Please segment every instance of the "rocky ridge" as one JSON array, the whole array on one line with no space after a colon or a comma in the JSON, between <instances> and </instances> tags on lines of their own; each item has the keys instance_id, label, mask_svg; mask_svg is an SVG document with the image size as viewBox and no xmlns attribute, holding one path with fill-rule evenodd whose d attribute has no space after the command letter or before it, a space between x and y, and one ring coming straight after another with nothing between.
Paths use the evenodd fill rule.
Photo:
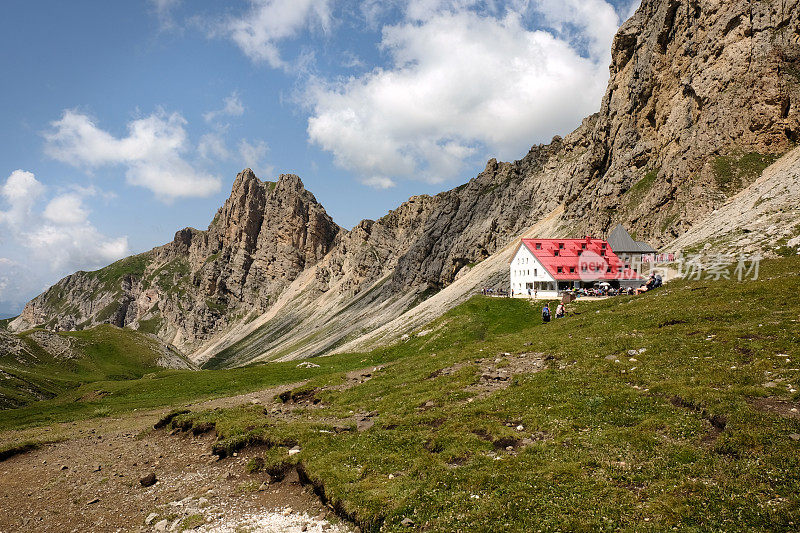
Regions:
<instances>
[{"instance_id":1,"label":"rocky ridge","mask_svg":"<svg viewBox=\"0 0 800 533\"><path fill-rule=\"evenodd\" d=\"M295 175L282 175L276 183L259 181L249 169L236 176L231 195L205 232L188 228L177 233L174 242L93 273L75 273L32 301L11 327L17 330L37 325L66 329L82 328L103 322L149 331L214 366L241 364L252 360L317 355L347 345L401 316L432 294L468 276L476 283L504 283L504 267L477 268L540 220L547 220L548 232L558 235L604 234L613 224L624 223L639 237L660 245L671 241L758 179L762 171L800 140L800 7L797 0L744 1L644 0L635 15L622 26L614 40L609 84L598 113L587 118L573 133L533 147L523 158L510 164L490 159L484 171L464 185L434 196L415 196L377 221L365 220L348 232L335 224Z\"/></svg>"}]
</instances>

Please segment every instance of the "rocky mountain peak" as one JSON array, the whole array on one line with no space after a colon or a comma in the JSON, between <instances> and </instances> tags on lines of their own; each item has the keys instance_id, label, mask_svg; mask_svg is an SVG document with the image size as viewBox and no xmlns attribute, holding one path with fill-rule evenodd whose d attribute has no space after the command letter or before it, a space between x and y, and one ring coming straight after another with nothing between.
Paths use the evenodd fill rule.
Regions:
<instances>
[{"instance_id":1,"label":"rocky mountain peak","mask_svg":"<svg viewBox=\"0 0 800 533\"><path fill-rule=\"evenodd\" d=\"M294 174L281 174L278 179L276 186L276 189L288 190L292 190L297 191L305 190L304 185L300 177Z\"/></svg>"},{"instance_id":2,"label":"rocky mountain peak","mask_svg":"<svg viewBox=\"0 0 800 533\"><path fill-rule=\"evenodd\" d=\"M232 190L234 191L247 190L251 183L255 183L259 184L260 180L256 176L252 169L246 168L239 173L234 181Z\"/></svg>"}]
</instances>

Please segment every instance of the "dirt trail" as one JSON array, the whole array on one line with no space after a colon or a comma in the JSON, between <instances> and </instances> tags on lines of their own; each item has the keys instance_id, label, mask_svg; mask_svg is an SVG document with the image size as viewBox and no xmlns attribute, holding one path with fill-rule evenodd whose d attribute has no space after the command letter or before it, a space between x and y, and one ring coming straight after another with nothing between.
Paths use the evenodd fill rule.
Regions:
<instances>
[{"instance_id":1,"label":"dirt trail","mask_svg":"<svg viewBox=\"0 0 800 533\"><path fill-rule=\"evenodd\" d=\"M295 473L278 483L265 484L269 479L265 473L247 474L245 467L248 460L259 453L258 448L245 450L233 457L219 460L210 453L213 435L170 434L167 430L149 431L159 414L151 411L120 419L108 419L61 425L59 430L70 439L0 462L0 532L23 531L177 531L195 528L200 531L350 531L346 526L330 524L337 519L318 499L310 488L301 485ZM228 406L251 402L268 403L287 386L234 397L203 402L192 408ZM150 487L143 487L139 480L153 472L158 481Z\"/></svg>"}]
</instances>

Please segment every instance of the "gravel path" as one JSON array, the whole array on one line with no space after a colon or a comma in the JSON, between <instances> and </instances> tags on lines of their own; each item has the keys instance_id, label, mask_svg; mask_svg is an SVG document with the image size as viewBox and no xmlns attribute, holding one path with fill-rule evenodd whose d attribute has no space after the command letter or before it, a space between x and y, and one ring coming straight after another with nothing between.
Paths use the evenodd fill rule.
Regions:
<instances>
[{"instance_id":1,"label":"gravel path","mask_svg":"<svg viewBox=\"0 0 800 533\"><path fill-rule=\"evenodd\" d=\"M219 460L210 453L213 434L196 436L162 430L140 432L152 426L153 416L139 416L124 419L97 420L74 424L70 439L0 462L0 532L23 531L177 531L188 529L211 532L256 531L351 531L347 526L335 524L338 520L293 473L280 482L270 484L266 473L248 474L245 469L246 461L264 451L257 448L246 449L230 458ZM150 487L143 487L139 479L154 473L158 481ZM266 404L278 389L252 395ZM244 403L255 398L244 394L236 399ZM234 404L233 399L219 403Z\"/></svg>"}]
</instances>

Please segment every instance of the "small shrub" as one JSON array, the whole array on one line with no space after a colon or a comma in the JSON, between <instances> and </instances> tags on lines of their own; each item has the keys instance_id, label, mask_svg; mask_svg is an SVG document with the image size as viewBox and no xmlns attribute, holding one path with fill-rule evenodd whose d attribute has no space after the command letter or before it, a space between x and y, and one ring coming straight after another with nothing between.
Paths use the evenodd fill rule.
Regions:
<instances>
[{"instance_id":1,"label":"small shrub","mask_svg":"<svg viewBox=\"0 0 800 533\"><path fill-rule=\"evenodd\" d=\"M263 457L254 457L249 460L245 467L246 471L250 474L254 474L259 472L263 470L265 463Z\"/></svg>"},{"instance_id":2,"label":"small shrub","mask_svg":"<svg viewBox=\"0 0 800 533\"><path fill-rule=\"evenodd\" d=\"M159 429L164 427L171 423L174 419L180 415L185 414L190 412L186 409L178 409L172 411L165 415L157 421L154 425L154 429Z\"/></svg>"},{"instance_id":3,"label":"small shrub","mask_svg":"<svg viewBox=\"0 0 800 533\"><path fill-rule=\"evenodd\" d=\"M180 531L194 529L204 524L205 522L205 517L201 514L194 514L187 517L181 522L180 527Z\"/></svg>"},{"instance_id":4,"label":"small shrub","mask_svg":"<svg viewBox=\"0 0 800 533\"><path fill-rule=\"evenodd\" d=\"M630 188L627 193L629 197L639 199L645 196L651 189L657 178L659 170L657 169L648 170L645 175Z\"/></svg>"}]
</instances>

